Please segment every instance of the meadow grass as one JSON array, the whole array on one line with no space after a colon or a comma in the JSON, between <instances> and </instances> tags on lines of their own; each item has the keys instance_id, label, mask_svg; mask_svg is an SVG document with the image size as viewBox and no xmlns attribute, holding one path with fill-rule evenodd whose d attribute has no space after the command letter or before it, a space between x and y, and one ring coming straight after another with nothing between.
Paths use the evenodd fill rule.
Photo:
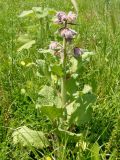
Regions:
<instances>
[{"instance_id":1,"label":"meadow grass","mask_svg":"<svg viewBox=\"0 0 120 160\"><path fill-rule=\"evenodd\" d=\"M24 10L28 10L35 6L40 6L53 8L58 11L60 10L67 11L74 10L71 1L67 0L62 1L58 0L16 0L11 1L9 0L4 1L0 0L0 143L0 160L9 160L28 159L28 151L27 149L23 151L19 145L16 149L12 142L11 135L14 129L22 125L26 125L34 129L43 130L47 132L48 128L48 122L45 117L41 117L40 113L35 108L35 102L37 98L37 94L41 85L46 83L46 81L41 79L34 74L35 70L33 67L27 68L21 65L21 61L23 61L27 64L33 62L40 57L37 51L39 48L43 48L49 45L50 41L54 39L54 26L49 25L49 20L40 21L23 18L23 19L18 18L18 15ZM78 2L79 13L77 25L74 27L79 34L75 42L76 46L87 49L96 53L89 63L84 66L84 72L81 74L80 79L81 84L80 88L82 88L84 84L88 84L92 86L94 92L97 96L97 101L94 107L94 113L91 122L89 126L90 134L93 135L91 139L93 143L97 142L109 153L116 151L115 157L113 157L113 160L120 159L120 85L120 0L85 0L87 1L82 0ZM25 51L21 53L16 53L21 44L18 40L18 38L21 33L27 33L31 35L31 38L36 38L36 45L31 48L30 51ZM68 152L61 148L59 151L60 156L65 160L64 154ZM26 90L26 96L22 96L21 92L22 87Z\"/></svg>"}]
</instances>

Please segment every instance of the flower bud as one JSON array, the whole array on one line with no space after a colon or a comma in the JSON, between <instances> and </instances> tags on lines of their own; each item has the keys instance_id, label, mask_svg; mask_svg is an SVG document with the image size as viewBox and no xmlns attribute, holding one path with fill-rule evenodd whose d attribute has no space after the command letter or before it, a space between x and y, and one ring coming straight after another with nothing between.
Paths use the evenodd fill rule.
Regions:
<instances>
[{"instance_id":1,"label":"flower bud","mask_svg":"<svg viewBox=\"0 0 120 160\"><path fill-rule=\"evenodd\" d=\"M72 23L77 19L77 15L71 11L70 11L67 16L67 18L68 22Z\"/></svg>"},{"instance_id":2,"label":"flower bud","mask_svg":"<svg viewBox=\"0 0 120 160\"><path fill-rule=\"evenodd\" d=\"M77 57L81 56L83 54L85 50L81 48L75 47L74 50L74 56Z\"/></svg>"},{"instance_id":3,"label":"flower bud","mask_svg":"<svg viewBox=\"0 0 120 160\"><path fill-rule=\"evenodd\" d=\"M57 12L56 17L58 18L59 22L62 22L67 20L67 16L65 12L59 11L61 12Z\"/></svg>"},{"instance_id":4,"label":"flower bud","mask_svg":"<svg viewBox=\"0 0 120 160\"><path fill-rule=\"evenodd\" d=\"M49 44L49 49L56 51L60 50L60 44L59 43L55 41L51 41L50 46Z\"/></svg>"},{"instance_id":5,"label":"flower bud","mask_svg":"<svg viewBox=\"0 0 120 160\"><path fill-rule=\"evenodd\" d=\"M60 33L62 37L65 37L67 41L71 41L73 39L74 35L76 35L78 33L74 31L74 30L66 28L62 28L61 30L60 28Z\"/></svg>"}]
</instances>

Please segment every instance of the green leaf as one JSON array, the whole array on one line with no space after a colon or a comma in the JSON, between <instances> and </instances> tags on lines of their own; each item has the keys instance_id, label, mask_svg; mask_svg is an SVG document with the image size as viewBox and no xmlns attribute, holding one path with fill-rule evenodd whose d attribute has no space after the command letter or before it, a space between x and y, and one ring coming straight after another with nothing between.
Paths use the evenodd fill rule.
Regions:
<instances>
[{"instance_id":1,"label":"green leaf","mask_svg":"<svg viewBox=\"0 0 120 160\"><path fill-rule=\"evenodd\" d=\"M51 65L50 68L52 73L60 77L64 76L63 75L62 66L58 65Z\"/></svg>"},{"instance_id":2,"label":"green leaf","mask_svg":"<svg viewBox=\"0 0 120 160\"><path fill-rule=\"evenodd\" d=\"M43 8L45 9L41 11L39 10L40 11L36 13L37 18L42 19L40 18L44 18L48 16L49 12L48 13L49 9L47 8Z\"/></svg>"},{"instance_id":3,"label":"green leaf","mask_svg":"<svg viewBox=\"0 0 120 160\"><path fill-rule=\"evenodd\" d=\"M100 147L98 143L94 143L91 150L91 160L100 160L100 154L99 156Z\"/></svg>"},{"instance_id":4,"label":"green leaf","mask_svg":"<svg viewBox=\"0 0 120 160\"><path fill-rule=\"evenodd\" d=\"M75 101L72 102L68 105L66 106L67 114L67 120L69 120L72 114L75 110L74 103L75 105Z\"/></svg>"},{"instance_id":5,"label":"green leaf","mask_svg":"<svg viewBox=\"0 0 120 160\"><path fill-rule=\"evenodd\" d=\"M39 104L44 105L49 105L53 106L54 104L54 99L55 95L54 90L52 87L46 85L44 86L43 87L39 92L38 95L40 96L38 100L39 102Z\"/></svg>"},{"instance_id":6,"label":"green leaf","mask_svg":"<svg viewBox=\"0 0 120 160\"><path fill-rule=\"evenodd\" d=\"M12 135L14 144L20 143L21 144L24 146L28 146L29 147L30 145L35 147L38 148L42 149L48 146L49 144L49 143L45 136L43 132L39 131L32 130L25 126L21 126L23 127L20 127L14 131Z\"/></svg>"},{"instance_id":7,"label":"green leaf","mask_svg":"<svg viewBox=\"0 0 120 160\"><path fill-rule=\"evenodd\" d=\"M89 93L89 92L92 93L92 87L86 84L85 86L84 84L84 87L82 91L84 94Z\"/></svg>"},{"instance_id":8,"label":"green leaf","mask_svg":"<svg viewBox=\"0 0 120 160\"><path fill-rule=\"evenodd\" d=\"M54 53L52 50L48 49L44 49L40 48L39 51L39 53L45 54L49 53L53 55Z\"/></svg>"},{"instance_id":9,"label":"green leaf","mask_svg":"<svg viewBox=\"0 0 120 160\"><path fill-rule=\"evenodd\" d=\"M42 7L34 7L31 9L35 12L39 12L42 13L43 11Z\"/></svg>"},{"instance_id":10,"label":"green leaf","mask_svg":"<svg viewBox=\"0 0 120 160\"><path fill-rule=\"evenodd\" d=\"M48 68L45 61L46 60L38 59L37 58L36 62L39 69L39 73L42 75L47 76L49 76L48 69Z\"/></svg>"},{"instance_id":11,"label":"green leaf","mask_svg":"<svg viewBox=\"0 0 120 160\"><path fill-rule=\"evenodd\" d=\"M82 54L82 60L84 61L85 60L89 61L90 57L96 54L93 52L84 52L84 54Z\"/></svg>"},{"instance_id":12,"label":"green leaf","mask_svg":"<svg viewBox=\"0 0 120 160\"><path fill-rule=\"evenodd\" d=\"M49 106L47 105L51 106L55 106L54 105L58 107L59 108L61 108L61 101L60 97L56 95L54 89L50 86L44 85L46 86L42 86L44 87L39 91L38 96L39 94L39 99L38 97L36 108L41 108L43 106Z\"/></svg>"},{"instance_id":13,"label":"green leaf","mask_svg":"<svg viewBox=\"0 0 120 160\"><path fill-rule=\"evenodd\" d=\"M54 120L62 117L63 115L63 109L62 108L58 108L55 106L42 106L41 105L40 110L44 115L48 116L48 117L51 121L55 121Z\"/></svg>"},{"instance_id":14,"label":"green leaf","mask_svg":"<svg viewBox=\"0 0 120 160\"><path fill-rule=\"evenodd\" d=\"M33 12L33 10L29 10L27 11L23 11L19 16L20 18L28 16L32 14Z\"/></svg>"},{"instance_id":15,"label":"green leaf","mask_svg":"<svg viewBox=\"0 0 120 160\"><path fill-rule=\"evenodd\" d=\"M27 34L22 34L24 35L20 35L17 40L17 41L22 43L26 43L30 41L29 35Z\"/></svg>"},{"instance_id":16,"label":"green leaf","mask_svg":"<svg viewBox=\"0 0 120 160\"><path fill-rule=\"evenodd\" d=\"M79 141L82 136L82 134L79 134L73 133L69 131L64 130L60 128L59 128L55 131L58 136L63 140L65 140L66 143L66 141L75 143L75 142Z\"/></svg>"},{"instance_id":17,"label":"green leaf","mask_svg":"<svg viewBox=\"0 0 120 160\"><path fill-rule=\"evenodd\" d=\"M71 64L70 71L72 73L76 72L78 68L78 60L73 57L70 59Z\"/></svg>"},{"instance_id":18,"label":"green leaf","mask_svg":"<svg viewBox=\"0 0 120 160\"><path fill-rule=\"evenodd\" d=\"M88 94L81 95L76 101L76 103L74 105L75 110L74 111L71 115L69 122L71 124L76 124L78 126L82 125L80 124L84 124L86 123L91 119L92 113L92 109L91 104L95 102L96 98L93 94L88 93Z\"/></svg>"},{"instance_id":19,"label":"green leaf","mask_svg":"<svg viewBox=\"0 0 120 160\"><path fill-rule=\"evenodd\" d=\"M77 90L78 88L76 84L76 79L72 77L68 79L66 83L66 88L68 96L74 97L73 96L73 95Z\"/></svg>"},{"instance_id":20,"label":"green leaf","mask_svg":"<svg viewBox=\"0 0 120 160\"><path fill-rule=\"evenodd\" d=\"M56 14L56 10L55 10L51 8L51 10L50 8L48 12L49 14L50 15L55 15Z\"/></svg>"},{"instance_id":21,"label":"green leaf","mask_svg":"<svg viewBox=\"0 0 120 160\"><path fill-rule=\"evenodd\" d=\"M35 45L35 40L34 40L27 42L27 43L20 47L17 51L20 52L25 49L27 49L31 48L34 43Z\"/></svg>"}]
</instances>

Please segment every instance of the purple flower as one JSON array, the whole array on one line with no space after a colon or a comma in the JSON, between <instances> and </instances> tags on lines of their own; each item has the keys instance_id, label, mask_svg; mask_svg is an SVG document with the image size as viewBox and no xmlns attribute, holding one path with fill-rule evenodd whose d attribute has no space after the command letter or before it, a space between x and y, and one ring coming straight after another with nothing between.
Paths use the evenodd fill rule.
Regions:
<instances>
[{"instance_id":1,"label":"purple flower","mask_svg":"<svg viewBox=\"0 0 120 160\"><path fill-rule=\"evenodd\" d=\"M75 47L74 50L74 56L77 57L81 56L86 50L85 50L81 48Z\"/></svg>"},{"instance_id":2,"label":"purple flower","mask_svg":"<svg viewBox=\"0 0 120 160\"><path fill-rule=\"evenodd\" d=\"M65 12L59 11L61 12L57 12L56 17L57 17L54 22L58 23L58 24L62 23L67 20L67 16Z\"/></svg>"},{"instance_id":3,"label":"purple flower","mask_svg":"<svg viewBox=\"0 0 120 160\"><path fill-rule=\"evenodd\" d=\"M70 11L67 16L67 18L68 22L72 23L77 19L77 15L71 11Z\"/></svg>"},{"instance_id":4,"label":"purple flower","mask_svg":"<svg viewBox=\"0 0 120 160\"><path fill-rule=\"evenodd\" d=\"M60 31L61 36L66 38L67 41L71 41L73 38L73 37L78 33L73 30L68 28L61 28Z\"/></svg>"}]
</instances>

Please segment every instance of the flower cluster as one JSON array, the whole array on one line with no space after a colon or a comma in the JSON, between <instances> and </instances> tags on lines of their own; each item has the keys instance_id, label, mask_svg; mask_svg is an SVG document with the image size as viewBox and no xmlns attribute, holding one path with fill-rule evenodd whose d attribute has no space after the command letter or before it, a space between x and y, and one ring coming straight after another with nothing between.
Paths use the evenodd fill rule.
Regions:
<instances>
[{"instance_id":1,"label":"flower cluster","mask_svg":"<svg viewBox=\"0 0 120 160\"><path fill-rule=\"evenodd\" d=\"M65 22L70 23L74 23L77 18L77 15L71 11L67 14L65 12L61 11L59 11L58 13L57 11L56 17L54 21L55 23L59 24L63 24Z\"/></svg>"},{"instance_id":2,"label":"flower cluster","mask_svg":"<svg viewBox=\"0 0 120 160\"><path fill-rule=\"evenodd\" d=\"M74 37L77 33L75 30L68 28L68 24L74 24L75 21L77 17L77 15L71 11L67 14L65 12L61 11L59 11L58 13L57 11L56 17L54 21L54 22L58 24L62 24L64 25L63 27L59 29L59 34L60 32L61 37L65 38L66 42L70 42ZM55 53L59 53L60 54L63 50L63 48L61 44L55 41L52 41L50 45L49 44L49 49L53 50L55 55L58 55ZM83 49L76 47L74 49L74 56L77 57L78 57L84 53Z\"/></svg>"},{"instance_id":3,"label":"flower cluster","mask_svg":"<svg viewBox=\"0 0 120 160\"><path fill-rule=\"evenodd\" d=\"M77 32L71 29L67 28L67 24L73 24L75 21L77 17L77 15L71 11L67 14L65 12L61 11L59 11L58 13L57 11L56 18L54 21L55 23L60 24L64 24L64 27L60 29L59 28L60 35L66 39L66 41L71 41L73 38L77 33Z\"/></svg>"}]
</instances>

